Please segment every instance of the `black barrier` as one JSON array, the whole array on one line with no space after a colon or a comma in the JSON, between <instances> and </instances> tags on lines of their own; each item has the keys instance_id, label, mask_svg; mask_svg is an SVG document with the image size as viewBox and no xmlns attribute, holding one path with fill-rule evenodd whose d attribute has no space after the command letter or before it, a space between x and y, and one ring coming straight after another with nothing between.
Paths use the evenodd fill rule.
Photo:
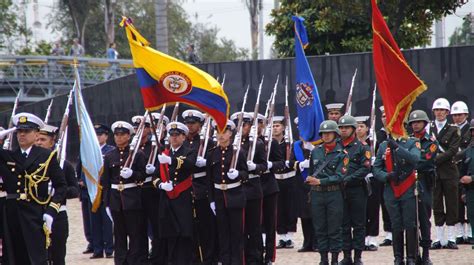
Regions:
<instances>
[{"instance_id":1,"label":"black barrier","mask_svg":"<svg viewBox=\"0 0 474 265\"><path fill-rule=\"evenodd\" d=\"M470 106L474 106L474 97L471 97L474 72L474 46L455 47L409 50L403 52L409 64L412 68L428 86L428 90L419 97L414 105L414 109L422 109L430 112L432 102L439 97L445 97L452 103L459 100L465 101ZM293 87L294 81L294 67L293 58L269 60L211 63L196 65L200 68L221 80L225 73L225 90L231 104L231 113L240 110L246 86L250 84L247 111L252 111L255 104L257 90L262 74L265 78L262 92L260 111L264 113L266 102L272 91L276 76L280 75L279 87L276 100L275 115L283 115L285 99L284 87L286 75L289 79L290 89L290 106L292 118L296 117L296 109L294 105L295 91ZM349 89L355 68L359 68L353 94L352 114L357 115L369 115L372 99L372 91L375 81L371 53L348 54L308 57L323 105L336 102L346 103ZM83 90L84 98L89 112L94 122L102 122L109 125L116 120L124 120L129 121L133 115L143 114L143 104L135 74L92 86ZM68 158L72 160L78 155L77 125L73 109L70 120L68 154ZM66 95L55 98L50 120L52 125L59 125L66 102ZM27 111L44 117L49 100L19 107L19 111ZM11 111L0 112L0 120L3 126L7 126ZM378 96L377 107L381 105L380 95ZM167 109L168 116L172 111L172 106ZM377 118L381 114L377 110Z\"/></svg>"}]
</instances>

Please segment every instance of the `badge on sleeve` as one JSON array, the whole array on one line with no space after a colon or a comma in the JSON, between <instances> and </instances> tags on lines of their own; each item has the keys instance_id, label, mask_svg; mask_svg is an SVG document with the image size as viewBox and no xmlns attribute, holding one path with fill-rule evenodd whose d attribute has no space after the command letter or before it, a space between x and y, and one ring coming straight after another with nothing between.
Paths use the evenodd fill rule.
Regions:
<instances>
[{"instance_id":1,"label":"badge on sleeve","mask_svg":"<svg viewBox=\"0 0 474 265\"><path fill-rule=\"evenodd\" d=\"M371 152L370 151L366 151L365 153L365 157L370 160L371 158Z\"/></svg>"},{"instance_id":2,"label":"badge on sleeve","mask_svg":"<svg viewBox=\"0 0 474 265\"><path fill-rule=\"evenodd\" d=\"M349 158L347 157L345 157L343 161L343 163L344 167L348 165L349 163Z\"/></svg>"},{"instance_id":3,"label":"badge on sleeve","mask_svg":"<svg viewBox=\"0 0 474 265\"><path fill-rule=\"evenodd\" d=\"M416 144L415 144L417 148L421 150L421 146L420 142L416 142Z\"/></svg>"},{"instance_id":4,"label":"badge on sleeve","mask_svg":"<svg viewBox=\"0 0 474 265\"><path fill-rule=\"evenodd\" d=\"M437 149L437 145L435 144L431 144L430 148L430 152L433 153L435 153Z\"/></svg>"}]
</instances>

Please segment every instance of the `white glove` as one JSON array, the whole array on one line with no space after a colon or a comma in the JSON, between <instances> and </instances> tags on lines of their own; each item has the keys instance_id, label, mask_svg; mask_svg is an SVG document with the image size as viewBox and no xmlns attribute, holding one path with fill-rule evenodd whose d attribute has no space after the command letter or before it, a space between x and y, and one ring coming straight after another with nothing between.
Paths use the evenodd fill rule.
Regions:
<instances>
[{"instance_id":1,"label":"white glove","mask_svg":"<svg viewBox=\"0 0 474 265\"><path fill-rule=\"evenodd\" d=\"M370 182L371 178L373 178L373 174L372 173L368 173L365 178L366 182Z\"/></svg>"},{"instance_id":2,"label":"white glove","mask_svg":"<svg viewBox=\"0 0 474 265\"><path fill-rule=\"evenodd\" d=\"M171 157L166 155L159 154L158 157L160 164L167 164L171 165L172 161L171 162Z\"/></svg>"},{"instance_id":3,"label":"white glove","mask_svg":"<svg viewBox=\"0 0 474 265\"><path fill-rule=\"evenodd\" d=\"M248 170L251 171L255 170L256 168L256 164L252 161L247 161Z\"/></svg>"},{"instance_id":4,"label":"white glove","mask_svg":"<svg viewBox=\"0 0 474 265\"><path fill-rule=\"evenodd\" d=\"M154 173L156 169L156 167L155 166L151 164L147 164L146 167L146 174L150 175Z\"/></svg>"},{"instance_id":5,"label":"white glove","mask_svg":"<svg viewBox=\"0 0 474 265\"><path fill-rule=\"evenodd\" d=\"M314 145L310 142L304 142L303 146L304 148L305 149L311 151L314 149Z\"/></svg>"},{"instance_id":6,"label":"white glove","mask_svg":"<svg viewBox=\"0 0 474 265\"><path fill-rule=\"evenodd\" d=\"M169 181L165 182L159 184L159 188L166 191L172 191L173 189L173 184Z\"/></svg>"},{"instance_id":7,"label":"white glove","mask_svg":"<svg viewBox=\"0 0 474 265\"><path fill-rule=\"evenodd\" d=\"M216 215L216 209L215 202L211 202L210 205L210 207L214 215L215 217Z\"/></svg>"},{"instance_id":8,"label":"white glove","mask_svg":"<svg viewBox=\"0 0 474 265\"><path fill-rule=\"evenodd\" d=\"M124 167L120 172L120 176L125 179L127 179L131 177L133 173L133 170L127 167Z\"/></svg>"},{"instance_id":9,"label":"white glove","mask_svg":"<svg viewBox=\"0 0 474 265\"><path fill-rule=\"evenodd\" d=\"M228 175L229 179L233 180L237 178L239 173L236 169L230 169L228 173L227 172L227 177Z\"/></svg>"},{"instance_id":10,"label":"white glove","mask_svg":"<svg viewBox=\"0 0 474 265\"><path fill-rule=\"evenodd\" d=\"M53 217L48 214L43 214L43 220L45 223L47 227L50 232L52 231Z\"/></svg>"},{"instance_id":11,"label":"white glove","mask_svg":"<svg viewBox=\"0 0 474 265\"><path fill-rule=\"evenodd\" d=\"M107 215L110 219L113 224L113 221L111 211L109 207L106 207L106 213Z\"/></svg>"},{"instance_id":12,"label":"white glove","mask_svg":"<svg viewBox=\"0 0 474 265\"><path fill-rule=\"evenodd\" d=\"M290 162L289 160L286 160L285 163L286 168L290 168L290 164L289 166Z\"/></svg>"},{"instance_id":13,"label":"white glove","mask_svg":"<svg viewBox=\"0 0 474 265\"><path fill-rule=\"evenodd\" d=\"M204 158L200 156L198 156L195 164L198 167L205 167L206 165L207 160Z\"/></svg>"},{"instance_id":14,"label":"white glove","mask_svg":"<svg viewBox=\"0 0 474 265\"><path fill-rule=\"evenodd\" d=\"M302 171L307 168L309 168L309 161L310 160L306 159L305 160L299 163L299 167L301 171Z\"/></svg>"},{"instance_id":15,"label":"white glove","mask_svg":"<svg viewBox=\"0 0 474 265\"><path fill-rule=\"evenodd\" d=\"M267 161L267 168L270 169L272 168L273 164L271 161Z\"/></svg>"}]
</instances>

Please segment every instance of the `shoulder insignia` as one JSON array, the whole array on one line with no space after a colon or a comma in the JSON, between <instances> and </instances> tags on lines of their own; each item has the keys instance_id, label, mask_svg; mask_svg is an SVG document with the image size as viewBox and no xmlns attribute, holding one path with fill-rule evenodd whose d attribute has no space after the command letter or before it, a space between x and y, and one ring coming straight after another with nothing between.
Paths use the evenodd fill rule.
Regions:
<instances>
[{"instance_id":1,"label":"shoulder insignia","mask_svg":"<svg viewBox=\"0 0 474 265\"><path fill-rule=\"evenodd\" d=\"M347 169L344 165L341 170L342 173L345 174L347 173Z\"/></svg>"},{"instance_id":2,"label":"shoulder insignia","mask_svg":"<svg viewBox=\"0 0 474 265\"><path fill-rule=\"evenodd\" d=\"M363 146L367 146L369 144L367 142L363 141L361 141L361 143Z\"/></svg>"},{"instance_id":3,"label":"shoulder insignia","mask_svg":"<svg viewBox=\"0 0 474 265\"><path fill-rule=\"evenodd\" d=\"M347 157L345 157L343 161L343 163L344 167L348 165L349 161L349 158Z\"/></svg>"},{"instance_id":4,"label":"shoulder insignia","mask_svg":"<svg viewBox=\"0 0 474 265\"><path fill-rule=\"evenodd\" d=\"M419 149L421 149L421 145L420 142L417 141L415 144L415 146Z\"/></svg>"},{"instance_id":5,"label":"shoulder insignia","mask_svg":"<svg viewBox=\"0 0 474 265\"><path fill-rule=\"evenodd\" d=\"M365 153L365 157L370 160L371 158L371 152L370 151L366 151Z\"/></svg>"},{"instance_id":6,"label":"shoulder insignia","mask_svg":"<svg viewBox=\"0 0 474 265\"><path fill-rule=\"evenodd\" d=\"M431 153L435 153L437 149L437 145L435 144L431 144L430 148L429 148Z\"/></svg>"},{"instance_id":7,"label":"shoulder insignia","mask_svg":"<svg viewBox=\"0 0 474 265\"><path fill-rule=\"evenodd\" d=\"M371 161L370 160L366 160L364 163L364 166L368 168L370 168L371 164Z\"/></svg>"}]
</instances>

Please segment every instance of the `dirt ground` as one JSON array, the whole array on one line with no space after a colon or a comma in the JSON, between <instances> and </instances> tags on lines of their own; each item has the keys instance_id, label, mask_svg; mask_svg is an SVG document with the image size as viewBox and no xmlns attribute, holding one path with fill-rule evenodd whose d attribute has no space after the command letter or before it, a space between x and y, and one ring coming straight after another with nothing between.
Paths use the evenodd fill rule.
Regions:
<instances>
[{"instance_id":1,"label":"dirt ground","mask_svg":"<svg viewBox=\"0 0 474 265\"><path fill-rule=\"evenodd\" d=\"M67 246L67 251L66 264L73 265L113 265L113 259L103 259L89 260L90 254L82 254L86 246L86 241L83 232L83 227L79 200L68 200L68 206L69 224L70 228ZM469 245L460 245L458 250L437 250L431 252L431 258L434 264L443 264L474 265L474 249ZM319 264L319 253L298 253L297 248L302 244L302 232L298 231L294 239L296 247L292 249L277 250L276 264ZM391 264L393 260L391 247L380 247L378 251L372 252L363 252L363 258L364 264L369 265ZM379 243L383 240L382 236L384 232L380 232Z\"/></svg>"}]
</instances>

